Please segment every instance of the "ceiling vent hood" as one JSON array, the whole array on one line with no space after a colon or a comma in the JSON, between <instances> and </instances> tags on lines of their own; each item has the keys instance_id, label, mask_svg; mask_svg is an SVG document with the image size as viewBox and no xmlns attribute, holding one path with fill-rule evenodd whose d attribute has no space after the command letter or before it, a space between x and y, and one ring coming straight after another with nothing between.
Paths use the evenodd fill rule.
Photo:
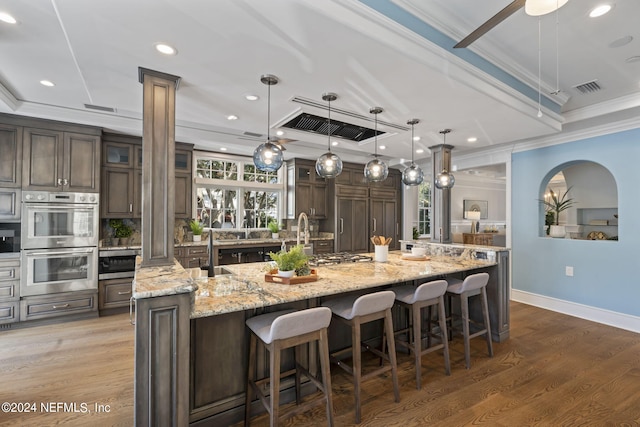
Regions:
<instances>
[{"instance_id":1,"label":"ceiling vent hood","mask_svg":"<svg viewBox=\"0 0 640 427\"><path fill-rule=\"evenodd\" d=\"M280 125L281 127L315 134L324 135L328 135L328 128L327 117L317 115L306 112L300 112L293 117ZM336 119L332 114L331 125L331 136L357 142L365 141L375 136L375 130L366 126L359 125ZM316 101L300 97L294 97L291 101L322 110L327 110L327 106ZM332 111L343 116L352 117L361 121L372 122L370 117L365 116L345 110L332 107ZM405 131L410 130L407 127L381 121L377 123L387 127ZM378 129L377 136L383 136L386 132Z\"/></svg>"}]
</instances>

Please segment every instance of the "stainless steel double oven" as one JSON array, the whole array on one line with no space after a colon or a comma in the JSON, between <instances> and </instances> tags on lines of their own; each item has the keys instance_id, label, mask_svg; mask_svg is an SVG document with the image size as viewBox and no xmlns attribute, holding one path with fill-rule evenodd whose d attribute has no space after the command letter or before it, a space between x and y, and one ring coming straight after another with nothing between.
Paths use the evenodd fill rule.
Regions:
<instances>
[{"instance_id":1,"label":"stainless steel double oven","mask_svg":"<svg viewBox=\"0 0 640 427\"><path fill-rule=\"evenodd\" d=\"M81 290L97 289L99 224L98 193L60 193L24 191L22 195L21 258L22 277L21 286L21 296L29 296Z\"/></svg>"}]
</instances>

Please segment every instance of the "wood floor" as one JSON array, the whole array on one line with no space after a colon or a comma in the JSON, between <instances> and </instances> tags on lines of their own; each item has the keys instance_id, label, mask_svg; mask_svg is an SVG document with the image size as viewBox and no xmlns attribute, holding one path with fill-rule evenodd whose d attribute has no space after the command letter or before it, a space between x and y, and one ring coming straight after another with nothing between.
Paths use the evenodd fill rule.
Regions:
<instances>
[{"instance_id":1,"label":"wood floor","mask_svg":"<svg viewBox=\"0 0 640 427\"><path fill-rule=\"evenodd\" d=\"M387 378L373 379L363 385L362 426L541 426L623 426L640 425L640 334L633 333L517 303L511 303L511 339L501 344L494 343L495 357L488 358L483 339L472 340L472 368L464 369L464 354L458 338L452 344L452 376L445 376L441 353L436 352L423 357L423 390L416 391L412 359L400 354L401 402L393 403L391 381ZM0 331L0 402L37 403L37 413L9 414L0 412L0 426L45 426L54 425L77 426L130 426L133 418L133 328L128 321L128 314L34 328ZM338 426L353 425L353 401L350 380L340 369L332 369L334 407ZM326 426L324 408L319 408L306 414L282 422L289 426ZM78 412L82 410L81 403L86 403L90 413L72 412L43 413L39 405L44 402L76 403ZM268 426L267 418L263 416L252 419L251 426ZM95 404L109 405L109 412L95 413Z\"/></svg>"}]
</instances>

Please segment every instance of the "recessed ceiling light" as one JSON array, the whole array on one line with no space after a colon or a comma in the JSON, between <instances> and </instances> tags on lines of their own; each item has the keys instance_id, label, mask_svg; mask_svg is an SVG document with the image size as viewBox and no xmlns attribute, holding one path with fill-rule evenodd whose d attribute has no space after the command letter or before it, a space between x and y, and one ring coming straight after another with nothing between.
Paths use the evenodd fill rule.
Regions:
<instances>
[{"instance_id":1,"label":"recessed ceiling light","mask_svg":"<svg viewBox=\"0 0 640 427\"><path fill-rule=\"evenodd\" d=\"M225 147L221 147L220 150L223 151L227 151L227 148Z\"/></svg>"},{"instance_id":2,"label":"recessed ceiling light","mask_svg":"<svg viewBox=\"0 0 640 427\"><path fill-rule=\"evenodd\" d=\"M467 143L468 142L472 143L477 141L477 138L475 137L471 137L467 139Z\"/></svg>"},{"instance_id":3,"label":"recessed ceiling light","mask_svg":"<svg viewBox=\"0 0 640 427\"><path fill-rule=\"evenodd\" d=\"M626 59L625 62L630 63L636 62L640 61L640 56L633 56Z\"/></svg>"},{"instance_id":4,"label":"recessed ceiling light","mask_svg":"<svg viewBox=\"0 0 640 427\"><path fill-rule=\"evenodd\" d=\"M416 141L420 141L421 139L421 137L419 136L414 136L413 140Z\"/></svg>"},{"instance_id":5,"label":"recessed ceiling light","mask_svg":"<svg viewBox=\"0 0 640 427\"><path fill-rule=\"evenodd\" d=\"M599 17L607 13L612 9L612 5L608 4L603 4L598 6L597 6L590 11L589 16L589 17L594 18Z\"/></svg>"},{"instance_id":6,"label":"recessed ceiling light","mask_svg":"<svg viewBox=\"0 0 640 427\"><path fill-rule=\"evenodd\" d=\"M626 45L630 43L633 39L633 37L629 35L622 37L613 41L609 45L610 48L618 48Z\"/></svg>"},{"instance_id":7,"label":"recessed ceiling light","mask_svg":"<svg viewBox=\"0 0 640 427\"><path fill-rule=\"evenodd\" d=\"M250 101L255 101L259 99L260 98L256 95L248 94L249 95L245 95L245 98Z\"/></svg>"},{"instance_id":8,"label":"recessed ceiling light","mask_svg":"<svg viewBox=\"0 0 640 427\"><path fill-rule=\"evenodd\" d=\"M175 55L177 54L177 50L173 47L167 44L163 43L156 43L155 46L156 50L161 53L167 55Z\"/></svg>"},{"instance_id":9,"label":"recessed ceiling light","mask_svg":"<svg viewBox=\"0 0 640 427\"><path fill-rule=\"evenodd\" d=\"M334 146L340 145L339 144L339 142L337 141L332 141L331 145Z\"/></svg>"},{"instance_id":10,"label":"recessed ceiling light","mask_svg":"<svg viewBox=\"0 0 640 427\"><path fill-rule=\"evenodd\" d=\"M284 135L284 131L280 130L278 130L277 132L276 130L276 135L278 136L282 136Z\"/></svg>"},{"instance_id":11,"label":"recessed ceiling light","mask_svg":"<svg viewBox=\"0 0 640 427\"><path fill-rule=\"evenodd\" d=\"M416 152L417 154L421 154L425 152L424 151L423 149L417 149Z\"/></svg>"},{"instance_id":12,"label":"recessed ceiling light","mask_svg":"<svg viewBox=\"0 0 640 427\"><path fill-rule=\"evenodd\" d=\"M237 120L238 118L238 116L234 115L228 115L227 118L227 120L233 121L231 120Z\"/></svg>"},{"instance_id":13,"label":"recessed ceiling light","mask_svg":"<svg viewBox=\"0 0 640 427\"><path fill-rule=\"evenodd\" d=\"M3 12L0 12L0 21L11 24L15 24L17 22L16 19L7 13Z\"/></svg>"},{"instance_id":14,"label":"recessed ceiling light","mask_svg":"<svg viewBox=\"0 0 640 427\"><path fill-rule=\"evenodd\" d=\"M386 146L382 145L381 146L380 144L379 149L382 150L386 149Z\"/></svg>"},{"instance_id":15,"label":"recessed ceiling light","mask_svg":"<svg viewBox=\"0 0 640 427\"><path fill-rule=\"evenodd\" d=\"M48 80L41 80L40 82L43 86L52 87L56 85L52 82Z\"/></svg>"}]
</instances>

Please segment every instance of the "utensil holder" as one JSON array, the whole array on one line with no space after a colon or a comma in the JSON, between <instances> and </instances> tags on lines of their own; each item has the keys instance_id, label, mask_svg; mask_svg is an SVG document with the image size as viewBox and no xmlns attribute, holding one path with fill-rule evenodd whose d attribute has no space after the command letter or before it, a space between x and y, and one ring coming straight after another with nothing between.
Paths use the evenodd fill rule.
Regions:
<instances>
[{"instance_id":1,"label":"utensil holder","mask_svg":"<svg viewBox=\"0 0 640 427\"><path fill-rule=\"evenodd\" d=\"M388 245L375 245L375 255L374 260L377 262L386 262L388 257Z\"/></svg>"}]
</instances>

